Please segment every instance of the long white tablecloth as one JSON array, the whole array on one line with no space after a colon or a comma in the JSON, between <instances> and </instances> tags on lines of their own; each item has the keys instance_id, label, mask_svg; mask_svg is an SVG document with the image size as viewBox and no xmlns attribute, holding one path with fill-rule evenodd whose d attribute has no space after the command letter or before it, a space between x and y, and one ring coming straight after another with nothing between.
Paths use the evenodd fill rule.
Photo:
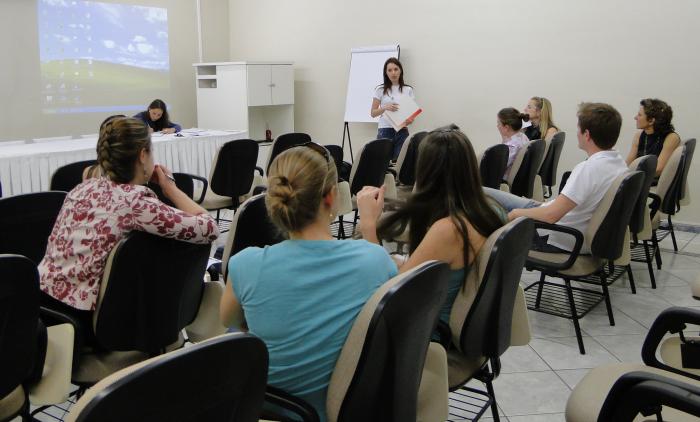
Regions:
<instances>
[{"instance_id":1,"label":"long white tablecloth","mask_svg":"<svg viewBox=\"0 0 700 422\"><path fill-rule=\"evenodd\" d=\"M44 191L49 190L51 174L61 166L74 162L96 158L96 149L97 137L78 139L19 145L0 146L0 179L3 197L25 193ZM152 140L155 162L162 164L175 172L186 172L208 178L213 158L218 148L226 142L247 137L247 131L221 131L209 130L195 134L183 131L183 138L172 135L154 136ZM267 150L261 147L258 162L265 161Z\"/></svg>"}]
</instances>

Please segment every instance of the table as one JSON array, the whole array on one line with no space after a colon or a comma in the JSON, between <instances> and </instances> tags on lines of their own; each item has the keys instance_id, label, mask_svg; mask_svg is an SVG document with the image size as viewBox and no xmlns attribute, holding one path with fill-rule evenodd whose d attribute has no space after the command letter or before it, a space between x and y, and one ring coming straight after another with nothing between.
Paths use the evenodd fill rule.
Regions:
<instances>
[{"instance_id":1,"label":"table","mask_svg":"<svg viewBox=\"0 0 700 422\"><path fill-rule=\"evenodd\" d=\"M0 142L0 181L2 185L3 197L8 196L49 190L51 174L61 166L74 162L96 158L96 136L82 139L75 139L42 143L3 146ZM184 130L181 138L172 134L152 137L152 142L155 162L164 165L174 172L185 172L208 178L213 158L218 148L226 142L247 137L247 131L225 131L209 130L196 132ZM266 163L269 146L261 145L258 158L258 167Z\"/></svg>"}]
</instances>

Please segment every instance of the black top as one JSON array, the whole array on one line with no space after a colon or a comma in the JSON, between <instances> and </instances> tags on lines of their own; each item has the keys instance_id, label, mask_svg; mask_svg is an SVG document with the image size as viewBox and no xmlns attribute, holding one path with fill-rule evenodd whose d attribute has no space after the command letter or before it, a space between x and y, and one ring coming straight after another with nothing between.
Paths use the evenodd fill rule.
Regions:
<instances>
[{"instance_id":1,"label":"black top","mask_svg":"<svg viewBox=\"0 0 700 422\"><path fill-rule=\"evenodd\" d=\"M524 129L524 133L528 138L530 140L542 139L541 133L539 127L539 126L532 125Z\"/></svg>"},{"instance_id":2,"label":"black top","mask_svg":"<svg viewBox=\"0 0 700 422\"><path fill-rule=\"evenodd\" d=\"M658 133L654 133L649 135L643 130L640 135L639 140L637 152L637 158L646 155L652 155L659 156L663 148L664 141L669 134L674 132Z\"/></svg>"}]
</instances>

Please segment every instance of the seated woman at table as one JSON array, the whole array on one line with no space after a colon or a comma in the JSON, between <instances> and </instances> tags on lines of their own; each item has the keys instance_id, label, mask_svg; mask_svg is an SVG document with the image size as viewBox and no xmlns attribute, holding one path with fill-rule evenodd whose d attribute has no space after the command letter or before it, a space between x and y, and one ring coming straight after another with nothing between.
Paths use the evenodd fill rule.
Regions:
<instances>
[{"instance_id":1,"label":"seated woman at table","mask_svg":"<svg viewBox=\"0 0 700 422\"><path fill-rule=\"evenodd\" d=\"M115 118L105 124L100 132L97 148L97 159L105 177L88 179L68 192L49 238L45 255L38 267L43 305L74 316L80 323L83 341L88 345L93 343L92 318L107 258L114 246L132 231L143 231L157 235L193 243L210 243L218 237L219 231L216 223L210 215L181 191L169 177L169 171L154 162L149 131L143 123L133 118ZM167 198L175 204L175 208L162 203L151 190L143 185L150 180L159 184Z\"/></svg>"},{"instance_id":2,"label":"seated woman at table","mask_svg":"<svg viewBox=\"0 0 700 422\"><path fill-rule=\"evenodd\" d=\"M90 178L102 177L103 173L98 163L92 165L87 167L83 170L82 177L83 181ZM122 118L127 116L119 114L121 115L113 115L106 118L100 125L99 132L101 132L104 126L109 122L117 118Z\"/></svg>"},{"instance_id":3,"label":"seated woman at table","mask_svg":"<svg viewBox=\"0 0 700 422\"><path fill-rule=\"evenodd\" d=\"M656 175L660 175L672 153L680 144L680 137L675 131L672 121L673 113L672 109L668 104L661 100L648 98L640 101L639 111L635 117L637 129L641 129L635 134L630 151L626 160L628 165L637 158L646 155L652 154L658 156Z\"/></svg>"},{"instance_id":4,"label":"seated woman at table","mask_svg":"<svg viewBox=\"0 0 700 422\"><path fill-rule=\"evenodd\" d=\"M165 134L177 133L181 131L181 127L178 123L171 122L168 113L166 104L161 99L156 99L149 105L147 110L141 112L133 116L141 120L148 125L151 131L156 132L161 132Z\"/></svg>"},{"instance_id":5,"label":"seated woman at table","mask_svg":"<svg viewBox=\"0 0 700 422\"><path fill-rule=\"evenodd\" d=\"M338 195L336 166L325 148L316 143L287 150L274 159L270 168L266 206L272 222L290 238L273 246L247 248L230 258L228 280L220 305L221 322L226 326L245 327L265 342L269 352L268 384L280 388L305 400L314 406L322 421L326 421L325 408L327 387L342 347L359 312L377 288L397 273L397 268L383 247L361 240L335 240L329 231Z\"/></svg>"}]
</instances>

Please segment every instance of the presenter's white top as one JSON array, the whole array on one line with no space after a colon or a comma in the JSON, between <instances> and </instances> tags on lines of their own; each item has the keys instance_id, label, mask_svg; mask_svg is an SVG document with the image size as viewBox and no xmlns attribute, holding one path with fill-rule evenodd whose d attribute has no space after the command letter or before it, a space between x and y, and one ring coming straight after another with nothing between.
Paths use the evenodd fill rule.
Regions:
<instances>
[{"instance_id":1,"label":"presenter's white top","mask_svg":"<svg viewBox=\"0 0 700 422\"><path fill-rule=\"evenodd\" d=\"M561 193L575 203L576 207L570 211L559 220L557 224L574 228L582 232L585 236L587 227L593 214L615 179L627 169L626 163L616 150L599 151L592 155L585 161L575 166L566 184ZM549 236L548 243L563 249L571 251L575 243L572 236L553 232ZM591 253L585 240L581 253ZM554 201L550 201L544 205L550 204Z\"/></svg>"},{"instance_id":2,"label":"presenter's white top","mask_svg":"<svg viewBox=\"0 0 700 422\"><path fill-rule=\"evenodd\" d=\"M410 97L415 99L412 87L407 86L405 85L401 93L398 85L392 85L391 90L385 95L383 91L383 85L381 85L375 89L374 98L380 101L380 106L384 106L393 103L398 102L398 97L402 95L409 95ZM378 129L387 128L393 128L393 126L383 113L379 118L378 125Z\"/></svg>"}]
</instances>

